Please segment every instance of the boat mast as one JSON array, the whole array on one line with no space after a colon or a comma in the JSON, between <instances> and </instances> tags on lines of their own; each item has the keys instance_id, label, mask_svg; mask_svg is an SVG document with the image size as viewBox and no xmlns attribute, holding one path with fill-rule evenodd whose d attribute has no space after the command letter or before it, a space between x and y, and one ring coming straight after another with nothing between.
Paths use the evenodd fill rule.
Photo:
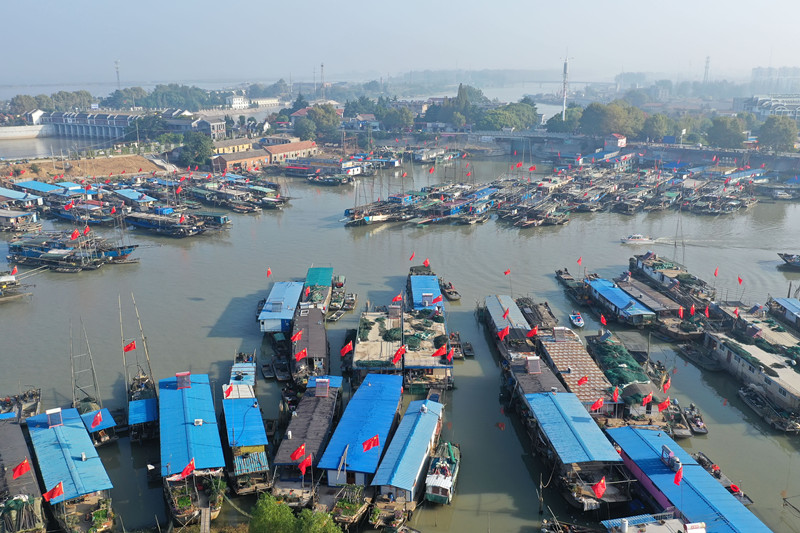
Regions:
<instances>
[{"instance_id":1,"label":"boat mast","mask_svg":"<svg viewBox=\"0 0 800 533\"><path fill-rule=\"evenodd\" d=\"M70 321L70 355L71 371L72 393L73 400L72 407L77 407L76 388L75 365L74 343L73 340L73 332L71 318Z\"/></svg>"},{"instance_id":2,"label":"boat mast","mask_svg":"<svg viewBox=\"0 0 800 533\"><path fill-rule=\"evenodd\" d=\"M127 358L126 353L124 349L125 345L125 339L124 334L122 317L121 300L121 295L118 294L119 321L120 325L121 341L123 364L125 376L125 381L126 387L130 387L130 376L128 370Z\"/></svg>"},{"instance_id":3,"label":"boat mast","mask_svg":"<svg viewBox=\"0 0 800 533\"><path fill-rule=\"evenodd\" d=\"M144 335L140 317L136 304L133 292L131 292L131 295L137 319L146 360L146 364L147 368L148 378L152 380L154 379L149 356L149 352L145 335ZM155 392L157 397L158 393L158 389L156 387Z\"/></svg>"},{"instance_id":4,"label":"boat mast","mask_svg":"<svg viewBox=\"0 0 800 533\"><path fill-rule=\"evenodd\" d=\"M81 318L81 325L85 341L91 370L92 380L94 388L95 397L92 399L100 406L98 407L102 408L102 401L99 394L99 388L96 376L96 373L90 348L88 340L88 336L86 332L85 327Z\"/></svg>"}]
</instances>

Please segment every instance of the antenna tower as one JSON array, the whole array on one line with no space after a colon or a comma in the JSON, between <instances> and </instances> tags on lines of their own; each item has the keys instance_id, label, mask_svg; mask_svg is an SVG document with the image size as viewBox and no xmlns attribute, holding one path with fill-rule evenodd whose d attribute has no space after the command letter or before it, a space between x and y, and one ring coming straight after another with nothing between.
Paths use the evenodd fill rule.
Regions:
<instances>
[{"instance_id":1,"label":"antenna tower","mask_svg":"<svg viewBox=\"0 0 800 533\"><path fill-rule=\"evenodd\" d=\"M566 121L566 114L567 100L568 88L569 66L569 57L565 57L563 68L562 91L562 121Z\"/></svg>"},{"instance_id":2,"label":"antenna tower","mask_svg":"<svg viewBox=\"0 0 800 533\"><path fill-rule=\"evenodd\" d=\"M320 67L321 87L321 96L324 101L325 98L325 91L324 70L324 63L321 63Z\"/></svg>"},{"instance_id":3,"label":"antenna tower","mask_svg":"<svg viewBox=\"0 0 800 533\"><path fill-rule=\"evenodd\" d=\"M704 74L703 85L707 85L709 81L710 61L710 56L707 56L706 58L705 65Z\"/></svg>"},{"instance_id":4,"label":"antenna tower","mask_svg":"<svg viewBox=\"0 0 800 533\"><path fill-rule=\"evenodd\" d=\"M121 90L121 86L119 68L120 61L115 59L114 63L116 72L116 76L118 88L118 90Z\"/></svg>"}]
</instances>

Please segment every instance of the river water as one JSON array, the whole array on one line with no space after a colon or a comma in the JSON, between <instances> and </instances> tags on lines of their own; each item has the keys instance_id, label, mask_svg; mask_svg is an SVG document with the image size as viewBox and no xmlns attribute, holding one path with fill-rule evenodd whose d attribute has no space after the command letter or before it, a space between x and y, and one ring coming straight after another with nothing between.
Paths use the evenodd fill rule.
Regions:
<instances>
[{"instance_id":1,"label":"river water","mask_svg":"<svg viewBox=\"0 0 800 533\"><path fill-rule=\"evenodd\" d=\"M347 275L347 290L359 293L359 302L385 303L404 288L412 251L420 262L427 256L435 272L448 278L462 292L462 301L447 304L449 326L475 345L476 358L455 364L456 389L446 395L444 438L460 443L465 457L453 505L416 512L411 525L423 531L535 531L540 519L536 492L541 476L546 484L549 476L518 435L515 420L501 411L499 400L499 370L473 309L488 294L511 293L548 301L563 324L571 307L552 274L564 265L578 272L577 258L582 256L584 268L610 278L626 269L630 255L646 249L619 244L619 237L637 232L660 237L652 249L687 265L693 273L712 281L714 268L721 268L716 283L719 295L762 304L769 295L785 295L789 282L799 283L800 274L781 271L776 251L799 251L796 228L800 222L800 206L788 203L759 204L746 213L728 218L704 218L669 212L628 217L611 213L577 214L567 226L518 229L493 220L479 226L388 226L345 228L341 222L344 209L358 202L464 175L466 160L456 166L441 166L431 175L426 167L407 168L410 178L401 179L399 170L360 180L359 187L324 188L289 179L284 182L292 201L287 210L256 215L231 215L235 225L228 233L175 240L134 233L141 264L108 266L98 271L75 274L44 273L31 278L31 300L0 306L0 394L29 385L42 386L46 408L70 403L70 321L79 339L79 323L85 324L106 408L122 407L124 395L117 300L122 295L126 339L138 333L129 293L135 293L156 376L162 378L184 370L209 374L220 389L235 353L259 348L263 339L254 320L256 303L267 294L271 281L303 278L309 265L333 266L336 273ZM737 383L726 375L706 375L676 356L667 344L654 344L652 356L677 365L671 392L685 405L692 401L705 413L710 435L681 442L690 451L703 450L756 501L751 510L775 531L800 531L799 519L782 507L781 497L800 495L799 437L776 436L736 397ZM160 488L146 486L145 465L158 459L158 447L132 448L126 438L100 452L114 484L114 504L128 530L166 520ZM346 329L357 327L357 315L351 313L329 329L334 372ZM509 160L471 161L476 180L486 182L509 168ZM260 382L258 393L266 416L277 417L279 394L277 384ZM563 518L570 516L560 495L547 488L544 503ZM234 521L242 518L228 506L221 520ZM600 326L587 316L587 334ZM0 254L6 256L7 242L0 239Z\"/></svg>"}]
</instances>

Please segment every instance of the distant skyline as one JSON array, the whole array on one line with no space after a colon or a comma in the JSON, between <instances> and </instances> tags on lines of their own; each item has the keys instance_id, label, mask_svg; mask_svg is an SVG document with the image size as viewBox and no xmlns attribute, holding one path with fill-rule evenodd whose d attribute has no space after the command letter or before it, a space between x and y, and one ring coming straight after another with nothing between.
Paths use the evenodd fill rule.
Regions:
<instances>
[{"instance_id":1,"label":"distant skyline","mask_svg":"<svg viewBox=\"0 0 800 533\"><path fill-rule=\"evenodd\" d=\"M230 85L245 81L273 81L281 78L307 82L320 79L319 64L324 63L326 81L369 81L410 71L508 69L559 71L568 52L573 80L610 81L621 72L651 72L675 81L702 81L707 55L710 59L710 80L749 81L751 68L798 65L794 32L796 3L778 0L765 4L766 13L743 1L693 2L678 0L660 5L627 0L610 3L582 0L568 2L508 2L490 3L405 1L401 2L326 2L310 0L302 4L232 0L225 2L144 0L134 3L102 3L85 0L3 2L5 52L0 59L2 94L24 92L27 86L52 87L52 93L64 86L96 85L102 97L116 86L115 60L119 60L122 86L174 83Z\"/></svg>"}]
</instances>

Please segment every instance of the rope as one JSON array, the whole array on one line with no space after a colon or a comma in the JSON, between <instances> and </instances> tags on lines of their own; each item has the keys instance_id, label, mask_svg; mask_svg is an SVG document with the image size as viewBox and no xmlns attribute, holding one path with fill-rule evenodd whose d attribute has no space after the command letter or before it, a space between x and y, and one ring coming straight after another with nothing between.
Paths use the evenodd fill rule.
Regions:
<instances>
[{"instance_id":1,"label":"rope","mask_svg":"<svg viewBox=\"0 0 800 533\"><path fill-rule=\"evenodd\" d=\"M556 465L554 464L553 470L551 472L550 477L547 483L548 484L543 485L542 488L547 488L552 480L553 475L556 469Z\"/></svg>"},{"instance_id":2,"label":"rope","mask_svg":"<svg viewBox=\"0 0 800 533\"><path fill-rule=\"evenodd\" d=\"M227 495L228 494L224 494L224 499L237 511L244 516L250 519L252 519L251 515L247 513L235 504Z\"/></svg>"}]
</instances>

